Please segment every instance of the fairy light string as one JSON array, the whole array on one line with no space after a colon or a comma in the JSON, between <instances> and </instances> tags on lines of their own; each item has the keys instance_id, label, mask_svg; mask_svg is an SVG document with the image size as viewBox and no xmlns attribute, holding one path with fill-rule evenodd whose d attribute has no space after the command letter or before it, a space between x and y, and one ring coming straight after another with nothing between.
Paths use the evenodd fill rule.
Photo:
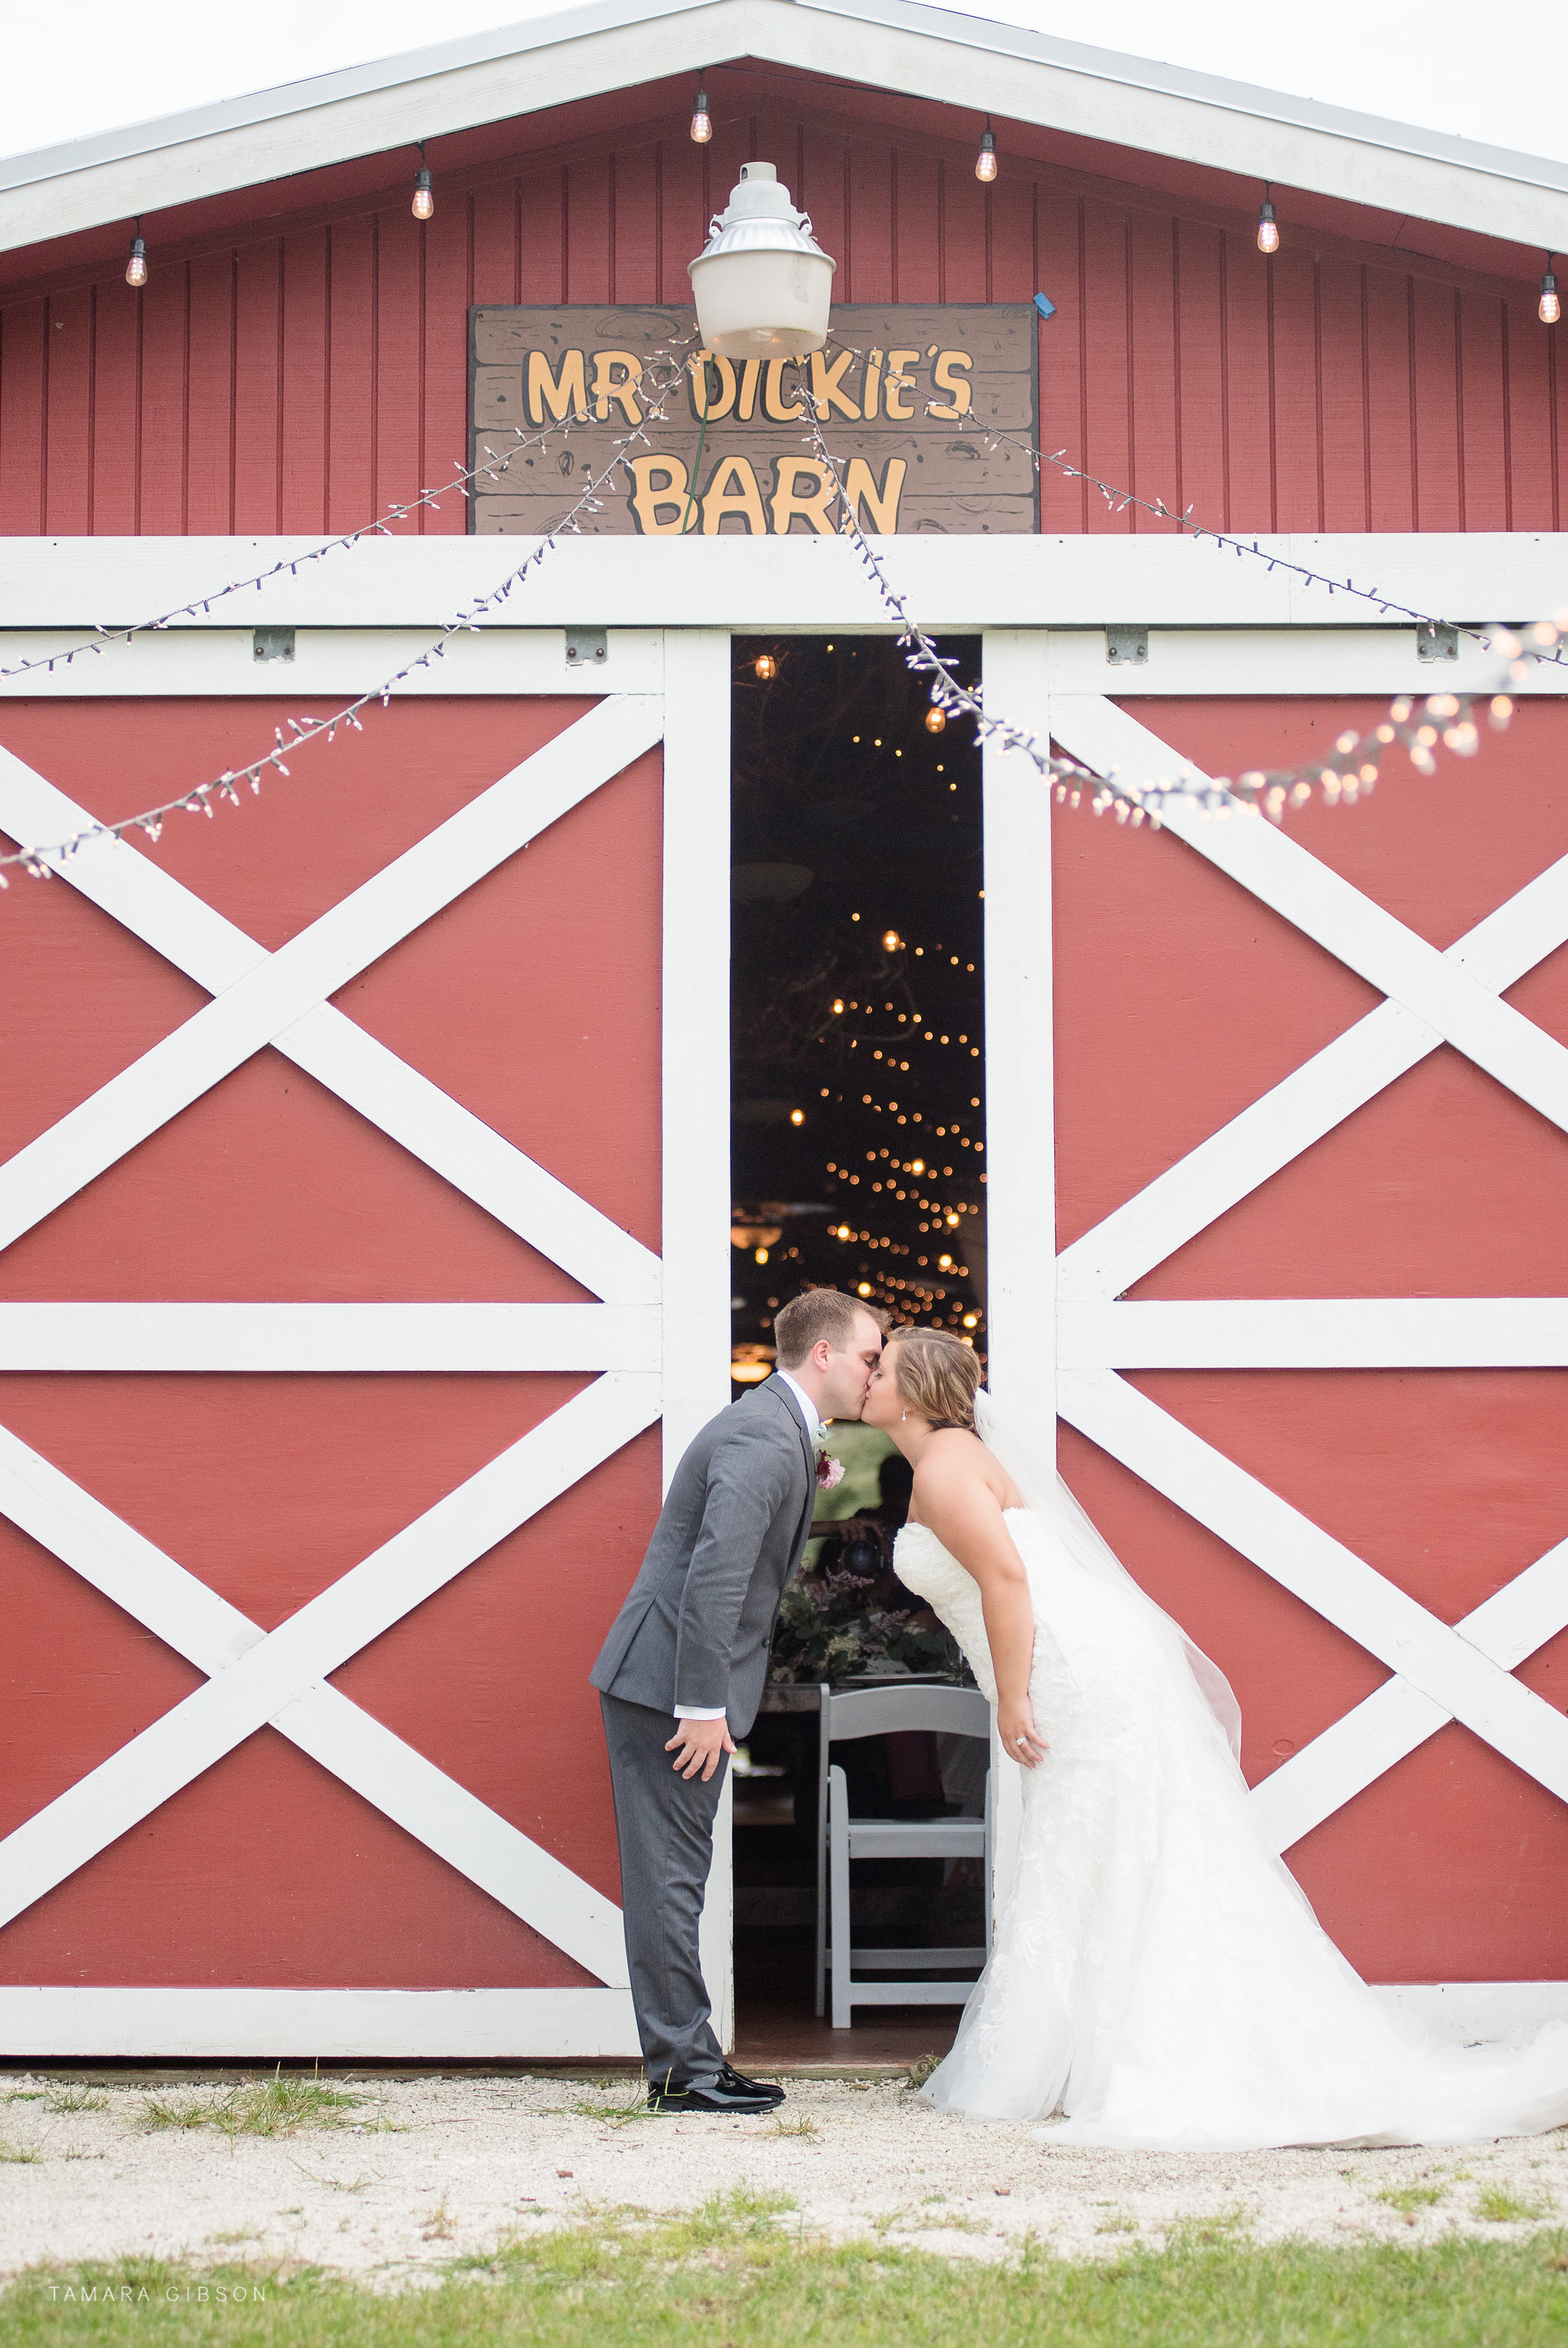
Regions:
<instances>
[{"instance_id":1,"label":"fairy light string","mask_svg":"<svg viewBox=\"0 0 1568 2348\"><path fill-rule=\"evenodd\" d=\"M321 740L332 743L340 726L363 732L362 715L374 702L386 707L397 687L445 655L453 639L465 633L479 633L481 617L500 606L552 553L561 537L578 531L583 513L603 510L601 493L634 443L646 444L649 427L665 419L663 402L684 375L686 363L671 355L674 368L636 427L617 438L613 457L588 480L574 503L516 567L490 590L475 596L446 623L424 651L325 717L289 717L287 739L283 726L275 726L273 748L152 807L119 819L92 823L67 839L47 847L23 847L0 857L0 890L9 888L5 869L19 866L35 880L53 877L55 866L93 841L139 830L156 843L168 817L175 811L214 815L214 801L242 807L242 786L258 795L264 774L291 775L286 757Z\"/></svg>"},{"instance_id":2,"label":"fairy light string","mask_svg":"<svg viewBox=\"0 0 1568 2348\"><path fill-rule=\"evenodd\" d=\"M1327 804L1351 804L1374 787L1388 749L1402 746L1418 773L1435 774L1437 747L1470 757L1480 747L1479 709L1494 731L1507 727L1514 705L1503 692L1398 695L1377 727L1340 735L1330 756L1290 768L1246 771L1233 778L1202 779L1190 771L1134 784L1051 752L1038 736L985 711L982 691L965 686L891 582L845 488L845 460L833 456L802 376L799 397L810 429L802 437L832 482L842 530L896 627L910 668L931 678L931 702L944 716L967 716L980 738L1022 752L1073 808L1088 790L1091 811L1157 829L1171 807L1196 809L1202 818L1259 812L1276 821L1319 792ZM213 800L240 806L242 785L258 794L264 773L289 774L285 757L325 737L330 745L341 725L363 731L360 714L444 655L451 641L501 606L587 512L603 510L601 494L635 444L647 448L649 427L666 420L666 400L707 354L690 352L695 335L649 355L631 387L643 410L641 422L616 438L613 455L519 566L453 616L420 654L323 719L292 718L275 729L272 750L134 815L92 825L51 846L25 846L0 857L0 889L15 865L37 879L90 840L139 829L156 842L167 816L177 811L213 814ZM0 670L0 680L56 666L201 613L228 596L356 546L454 489L467 499L469 481L503 473L515 457L589 419L575 413L533 435L513 427L513 447L387 512L375 521L155 617ZM992 445L1006 444L1095 486L1117 511L1133 505L1213 543L1429 628L1450 624L1226 533L1073 467L1061 451L1048 457L1013 437L962 418ZM1512 680L1521 683L1536 664L1563 665L1568 609L1521 633L1503 626L1460 631L1511 664Z\"/></svg>"},{"instance_id":3,"label":"fairy light string","mask_svg":"<svg viewBox=\"0 0 1568 2348\"><path fill-rule=\"evenodd\" d=\"M1386 616L1406 620L1429 632L1447 627L1512 664L1511 682L1523 683L1536 664L1568 665L1568 606L1520 630L1453 622L1385 596L1379 589L1360 586L1351 578L1322 572L1252 540L1194 520L1194 502L1181 511L1070 463L1064 449L1045 452L1017 436L982 422L971 410L952 421L956 433L980 438L987 448L1011 448L1026 458L1037 477L1043 466L1054 466L1063 476L1097 490L1113 515L1135 509L1235 555L1263 563L1270 572L1281 569L1306 584L1367 602ZM868 362L882 357L830 334L827 349ZM916 390L914 376L888 371L888 389ZM799 388L805 410L821 416L803 381ZM934 412L935 402L926 401L927 413Z\"/></svg>"},{"instance_id":4,"label":"fairy light string","mask_svg":"<svg viewBox=\"0 0 1568 2348\"><path fill-rule=\"evenodd\" d=\"M439 511L441 499L455 492L467 500L471 483L504 476L514 458L531 448L542 448L561 431L592 419L585 411L574 411L533 435L513 427L515 444L503 457L487 449L485 461L464 469L454 463L454 479L387 509L377 519L305 551L279 559L267 567L147 619L116 627L98 626L92 636L67 646L0 667L0 681L70 666L86 654L98 656L145 633L165 632L181 621L211 615L211 608L234 594L252 590L261 592L271 582L342 551L349 551L370 538L393 536L393 525L425 509Z\"/></svg>"},{"instance_id":5,"label":"fairy light string","mask_svg":"<svg viewBox=\"0 0 1568 2348\"><path fill-rule=\"evenodd\" d=\"M1353 578L1325 573L1261 544L1194 520L1192 504L1179 513L1160 499L1147 499L1069 462L1065 450L1039 451L1017 437L980 422L972 413L958 419L956 429L989 448L1010 447L1027 458L1037 475L1047 465L1098 491L1114 515L1133 508L1171 525L1196 541L1207 541L1221 550L1262 561L1271 573L1278 569L1311 586L1325 588L1329 595L1346 595L1373 606L1384 616L1406 620L1429 632L1449 627L1490 654L1511 662L1511 682L1524 683L1534 665L1568 665L1563 639L1568 635L1568 606L1561 608L1550 619L1526 625L1522 631L1447 621L1385 596L1379 589L1358 586Z\"/></svg>"},{"instance_id":6,"label":"fairy light string","mask_svg":"<svg viewBox=\"0 0 1568 2348\"><path fill-rule=\"evenodd\" d=\"M978 738L1026 755L1063 801L1077 808L1088 788L1092 813L1113 811L1118 821L1161 829L1167 812L1193 809L1204 819L1238 813L1261 814L1279 823L1289 808L1303 806L1319 791L1327 805L1352 804L1377 784L1383 757L1398 743L1424 777L1436 774L1439 744L1459 756L1474 756L1481 737L1472 712L1483 705L1491 728L1505 729L1514 708L1507 694L1434 694L1418 706L1415 696L1398 695L1377 727L1341 733L1331 755L1290 768L1248 770L1233 778L1199 778L1191 768L1171 777L1129 782L1113 768L1104 775L1050 750L1048 740L986 712L981 690L966 687L892 583L878 552L861 528L856 508L846 489L844 460L833 457L814 413L805 439L833 482L842 528L880 600L897 624L908 667L931 678L931 700L947 716L965 715L973 720ZM1492 650L1520 645L1516 635L1500 629L1490 632Z\"/></svg>"},{"instance_id":7,"label":"fairy light string","mask_svg":"<svg viewBox=\"0 0 1568 2348\"><path fill-rule=\"evenodd\" d=\"M1025 458L1037 476L1045 465L1095 489L1114 515L1134 508L1199 540L1335 593L1348 595L1430 632L1446 626L1514 664L1513 682L1524 682L1533 664L1568 664L1568 606L1546 620L1525 625L1514 642L1511 632L1451 622L1306 564L1252 541L1194 520L1192 504L1179 513L1160 498L1150 499L1069 462L1065 449L1043 451L1017 436L982 423L971 411L956 419L955 429L991 448L1010 448ZM91 637L54 652L0 667L0 681L72 664L86 654L101 654L144 633L164 631L182 620L210 615L213 605L238 592L263 590L270 582L391 530L423 509L440 510L440 499L455 491L467 499L471 483L496 478L525 449L545 448L558 432L592 420L586 412L575 411L531 435L514 427L515 446L502 458L487 450L487 461L464 469L454 461L454 479L389 507L376 520L145 620L116 627L99 626ZM649 354L650 368L696 344L696 333ZM831 335L827 348L864 361L882 356ZM889 387L914 389L914 378L890 372ZM686 362L695 366L708 356L699 350ZM643 397L640 378L629 386L634 397ZM809 407L811 396L802 385L801 396ZM706 431L707 403L704 402L701 420ZM675 386L665 384L660 400Z\"/></svg>"}]
</instances>

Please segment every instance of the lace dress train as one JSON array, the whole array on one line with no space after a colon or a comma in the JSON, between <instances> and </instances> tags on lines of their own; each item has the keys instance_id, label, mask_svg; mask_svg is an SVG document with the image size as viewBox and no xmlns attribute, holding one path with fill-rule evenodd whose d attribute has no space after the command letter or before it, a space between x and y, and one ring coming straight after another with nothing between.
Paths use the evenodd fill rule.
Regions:
<instances>
[{"instance_id":1,"label":"lace dress train","mask_svg":"<svg viewBox=\"0 0 1568 2348\"><path fill-rule=\"evenodd\" d=\"M1022 1823L1014 1886L999 1922L993 1958L967 2006L954 2049L923 2090L933 2104L978 2118L1050 2121L1048 2141L1168 2149L1466 2142L1568 2123L1568 2024L1552 2024L1527 2050L1446 2048L1374 1997L1322 1930L1292 1876L1259 1834L1227 1739L1150 1609L1084 1572L1042 1514L1015 1509L1006 1520L1029 1576L1037 1627L1030 1694L1048 1756L1023 1778ZM898 1537L896 1570L953 1631L988 1697L995 1692L977 1585L926 1527L910 1525Z\"/></svg>"}]
</instances>

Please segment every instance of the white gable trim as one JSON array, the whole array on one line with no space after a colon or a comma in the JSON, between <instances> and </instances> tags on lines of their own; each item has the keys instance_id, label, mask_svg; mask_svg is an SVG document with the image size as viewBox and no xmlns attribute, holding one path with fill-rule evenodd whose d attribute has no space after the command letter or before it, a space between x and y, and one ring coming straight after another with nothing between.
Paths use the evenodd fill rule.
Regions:
<instances>
[{"instance_id":1,"label":"white gable trim","mask_svg":"<svg viewBox=\"0 0 1568 2348\"><path fill-rule=\"evenodd\" d=\"M0 250L15 250L111 221L180 205L601 94L749 57L1224 170L1536 247L1568 247L1568 167L903 0L707 0L707 5L660 6L645 0L600 0L587 6L0 163Z\"/></svg>"}]
</instances>

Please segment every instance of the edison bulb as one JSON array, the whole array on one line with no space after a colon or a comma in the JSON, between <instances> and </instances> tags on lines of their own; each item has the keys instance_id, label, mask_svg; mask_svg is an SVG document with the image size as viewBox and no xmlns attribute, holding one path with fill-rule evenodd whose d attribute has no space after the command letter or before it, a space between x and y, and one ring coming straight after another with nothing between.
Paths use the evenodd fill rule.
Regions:
<instances>
[{"instance_id":1,"label":"edison bulb","mask_svg":"<svg viewBox=\"0 0 1568 2348\"><path fill-rule=\"evenodd\" d=\"M754 673L758 679L764 682L772 680L778 674L778 663L775 657L766 653L757 657L754 665Z\"/></svg>"},{"instance_id":2,"label":"edison bulb","mask_svg":"<svg viewBox=\"0 0 1568 2348\"><path fill-rule=\"evenodd\" d=\"M417 174L415 190L411 208L413 215L418 221L427 221L432 217L435 208L429 170L422 165Z\"/></svg>"},{"instance_id":3,"label":"edison bulb","mask_svg":"<svg viewBox=\"0 0 1568 2348\"><path fill-rule=\"evenodd\" d=\"M997 178L998 165L994 135L988 124L982 137L975 166L975 174L977 180L984 183L994 181Z\"/></svg>"},{"instance_id":4,"label":"edison bulb","mask_svg":"<svg viewBox=\"0 0 1568 2348\"><path fill-rule=\"evenodd\" d=\"M1561 306L1554 273L1549 268L1542 275L1538 310L1538 315L1542 323L1551 325L1558 323L1561 316Z\"/></svg>"},{"instance_id":5,"label":"edison bulb","mask_svg":"<svg viewBox=\"0 0 1568 2348\"><path fill-rule=\"evenodd\" d=\"M799 1127L802 1125L804 1120L804 1113L797 1107L790 1112L790 1122L792 1126Z\"/></svg>"},{"instance_id":6,"label":"edison bulb","mask_svg":"<svg viewBox=\"0 0 1568 2348\"><path fill-rule=\"evenodd\" d=\"M139 232L133 240L125 273L126 283L134 288L139 288L147 283L149 274L145 242Z\"/></svg>"},{"instance_id":7,"label":"edison bulb","mask_svg":"<svg viewBox=\"0 0 1568 2348\"><path fill-rule=\"evenodd\" d=\"M934 706L927 712L924 721L926 730L933 735L938 735L944 731L947 721L945 714L940 707Z\"/></svg>"},{"instance_id":8,"label":"edison bulb","mask_svg":"<svg viewBox=\"0 0 1568 2348\"><path fill-rule=\"evenodd\" d=\"M706 90L699 88L695 98L689 134L693 143L706 144L712 139L713 130Z\"/></svg>"},{"instance_id":9,"label":"edison bulb","mask_svg":"<svg viewBox=\"0 0 1568 2348\"><path fill-rule=\"evenodd\" d=\"M882 943L885 951L891 953L902 949L903 942L896 930L891 929L883 934Z\"/></svg>"},{"instance_id":10,"label":"edison bulb","mask_svg":"<svg viewBox=\"0 0 1568 2348\"><path fill-rule=\"evenodd\" d=\"M1274 209L1271 201L1265 200L1260 209L1256 237L1257 248L1265 254L1272 254L1278 250L1280 239Z\"/></svg>"}]
</instances>

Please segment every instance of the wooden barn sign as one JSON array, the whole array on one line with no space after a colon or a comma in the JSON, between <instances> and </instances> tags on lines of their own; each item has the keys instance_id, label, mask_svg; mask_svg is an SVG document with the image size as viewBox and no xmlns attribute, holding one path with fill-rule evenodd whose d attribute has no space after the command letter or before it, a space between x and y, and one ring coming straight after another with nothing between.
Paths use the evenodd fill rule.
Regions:
<instances>
[{"instance_id":1,"label":"wooden barn sign","mask_svg":"<svg viewBox=\"0 0 1568 2348\"><path fill-rule=\"evenodd\" d=\"M602 510L582 519L583 531L642 536L832 534L835 525L830 474L808 441L807 399L813 402L863 527L878 532L1021 533L1037 530L1037 487L1026 448L1037 440L1037 331L1032 304L836 306L829 347L804 362L732 362L693 353L658 424L606 486ZM645 370L663 353L691 349L696 318L689 308L477 306L470 313L470 464L478 467L561 420L583 418L568 434L511 454L504 474L476 482L469 510L479 534L541 534L570 506L645 413L636 395ZM990 425L1024 445L989 447L973 426Z\"/></svg>"}]
</instances>

